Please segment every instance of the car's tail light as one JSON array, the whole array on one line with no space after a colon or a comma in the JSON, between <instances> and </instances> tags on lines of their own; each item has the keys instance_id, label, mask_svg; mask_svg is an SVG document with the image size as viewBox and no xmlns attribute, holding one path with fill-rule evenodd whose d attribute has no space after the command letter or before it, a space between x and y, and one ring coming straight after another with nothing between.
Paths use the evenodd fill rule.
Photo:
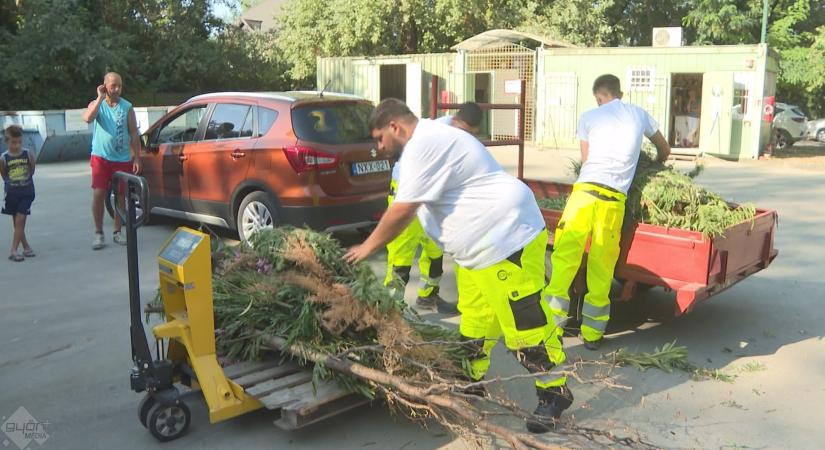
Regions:
<instances>
[{"instance_id":1,"label":"car's tail light","mask_svg":"<svg viewBox=\"0 0 825 450\"><path fill-rule=\"evenodd\" d=\"M803 123L805 120L805 118L801 117L793 117L792 120L798 123Z\"/></svg>"},{"instance_id":2,"label":"car's tail light","mask_svg":"<svg viewBox=\"0 0 825 450\"><path fill-rule=\"evenodd\" d=\"M301 173L318 170L332 169L338 166L338 156L333 154L322 152L309 147L299 146L284 147L284 153L292 167L297 173Z\"/></svg>"}]
</instances>

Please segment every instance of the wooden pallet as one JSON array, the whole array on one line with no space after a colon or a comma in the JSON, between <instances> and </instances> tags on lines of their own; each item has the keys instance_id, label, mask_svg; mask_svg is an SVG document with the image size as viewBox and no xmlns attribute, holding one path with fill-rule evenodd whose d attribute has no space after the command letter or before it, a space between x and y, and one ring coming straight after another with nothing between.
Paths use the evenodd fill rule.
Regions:
<instances>
[{"instance_id":1,"label":"wooden pallet","mask_svg":"<svg viewBox=\"0 0 825 450\"><path fill-rule=\"evenodd\" d=\"M369 399L351 392L334 381L328 381L312 384L312 369L304 368L291 361L282 362L278 357L258 362L244 362L225 367L224 372L227 377L243 388L247 394L257 399L269 410L280 410L280 418L273 423L280 428L286 430L298 429L344 412L369 402Z\"/></svg>"}]
</instances>

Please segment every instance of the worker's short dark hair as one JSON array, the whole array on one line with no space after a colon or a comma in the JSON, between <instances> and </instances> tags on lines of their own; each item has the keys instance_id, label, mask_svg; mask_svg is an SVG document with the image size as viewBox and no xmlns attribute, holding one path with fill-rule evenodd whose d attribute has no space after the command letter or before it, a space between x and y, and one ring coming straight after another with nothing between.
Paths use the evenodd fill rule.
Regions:
<instances>
[{"instance_id":1,"label":"worker's short dark hair","mask_svg":"<svg viewBox=\"0 0 825 450\"><path fill-rule=\"evenodd\" d=\"M593 85L593 93L595 94L599 91L605 91L611 94L615 97L619 97L621 94L621 89L620 82L619 78L614 75L610 74L605 74L598 77L595 81Z\"/></svg>"},{"instance_id":2,"label":"worker's short dark hair","mask_svg":"<svg viewBox=\"0 0 825 450\"><path fill-rule=\"evenodd\" d=\"M393 98L388 98L381 101L373 112L371 116L368 124L371 131L384 128L392 121L416 119L416 117L405 103L400 100Z\"/></svg>"},{"instance_id":3,"label":"worker's short dark hair","mask_svg":"<svg viewBox=\"0 0 825 450\"><path fill-rule=\"evenodd\" d=\"M456 118L462 121L471 127L478 127L482 122L483 112L476 102L467 102L462 104L455 115Z\"/></svg>"},{"instance_id":4,"label":"worker's short dark hair","mask_svg":"<svg viewBox=\"0 0 825 450\"><path fill-rule=\"evenodd\" d=\"M21 138L23 135L23 128L18 125L10 125L4 130L4 134L6 138Z\"/></svg>"}]
</instances>

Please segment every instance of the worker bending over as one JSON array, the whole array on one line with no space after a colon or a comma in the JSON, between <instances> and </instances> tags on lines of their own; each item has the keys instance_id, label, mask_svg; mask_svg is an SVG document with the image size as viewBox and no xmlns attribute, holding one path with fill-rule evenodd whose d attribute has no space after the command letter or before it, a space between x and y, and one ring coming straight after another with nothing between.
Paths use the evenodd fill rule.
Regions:
<instances>
[{"instance_id":1,"label":"worker bending over","mask_svg":"<svg viewBox=\"0 0 825 450\"><path fill-rule=\"evenodd\" d=\"M538 374L535 382L539 401L534 417L527 421L528 431L548 432L556 420L572 403L574 397L566 385L566 377L548 371L565 360L561 339L561 330L551 312L545 297L545 255L548 233L533 194L525 184L505 172L483 145L470 134L431 120L419 120L403 102L389 98L379 104L370 121L370 129L380 148L400 155L398 187L394 201L365 242L350 249L344 258L351 263L362 261L400 234L417 215L426 233L456 261L461 333L475 352L470 375L473 380L480 380L490 367L490 352L502 334L507 347L528 371Z\"/></svg>"},{"instance_id":2,"label":"worker bending over","mask_svg":"<svg viewBox=\"0 0 825 450\"><path fill-rule=\"evenodd\" d=\"M643 134L657 147L658 160L665 162L670 152L670 147L658 129L656 121L642 108L621 101L620 80L613 75L607 74L597 78L592 88L598 107L583 114L578 125L577 135L580 140L582 164L580 174L566 205L555 233L552 257L552 276L548 291L551 296L550 305L554 313L567 315L570 300L568 292L582 261L583 254L589 238L590 244L587 260L587 293L584 298L581 332L586 348L596 350L600 347L610 315L609 293L615 267L620 251L620 242L626 197L636 171Z\"/></svg>"},{"instance_id":3,"label":"worker bending over","mask_svg":"<svg viewBox=\"0 0 825 450\"><path fill-rule=\"evenodd\" d=\"M421 246L421 253L419 257L420 282L416 304L421 307L432 308L443 314L457 314L456 304L446 302L438 295L440 279L443 273L443 251L427 236L418 219L414 218L411 224L386 246L388 255L388 269L384 284L403 294L409 280L411 268L417 250ZM436 121L448 124L472 134L478 133L482 117L482 111L476 103L468 102L461 106L454 116L443 116ZM400 165L396 163L393 168L388 203L392 204L397 189Z\"/></svg>"}]
</instances>

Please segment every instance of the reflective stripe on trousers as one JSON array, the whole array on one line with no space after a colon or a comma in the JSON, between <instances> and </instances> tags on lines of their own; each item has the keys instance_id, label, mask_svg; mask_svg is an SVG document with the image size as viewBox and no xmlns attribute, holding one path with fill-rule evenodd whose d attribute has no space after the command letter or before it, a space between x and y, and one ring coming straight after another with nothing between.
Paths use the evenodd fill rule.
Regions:
<instances>
[{"instance_id":1,"label":"reflective stripe on trousers","mask_svg":"<svg viewBox=\"0 0 825 450\"><path fill-rule=\"evenodd\" d=\"M565 360L561 339L562 328L556 326L553 314L544 298L545 282L545 255L548 233L543 231L523 249L518 258L507 259L484 269L475 270L456 266L456 272L459 296L458 308L461 313L459 329L461 334L467 338L484 340L482 357L471 362L471 377L477 380L484 376L490 366L490 352L502 334L506 345L516 356L521 364L533 373L548 371ZM566 384L566 376L541 375L536 381L536 386L544 388Z\"/></svg>"},{"instance_id":2,"label":"reflective stripe on trousers","mask_svg":"<svg viewBox=\"0 0 825 450\"><path fill-rule=\"evenodd\" d=\"M443 251L426 234L416 217L406 229L387 245L388 266L384 284L403 291L407 280L398 280L395 273L399 267L411 267L417 251L421 246L421 253L419 257L419 265L421 283L418 290L418 296L427 297L431 295L437 290L443 270ZM388 203L392 203L392 197L390 197Z\"/></svg>"},{"instance_id":3,"label":"reflective stripe on trousers","mask_svg":"<svg viewBox=\"0 0 825 450\"><path fill-rule=\"evenodd\" d=\"M566 205L555 234L553 254L551 258L552 276L547 292L550 298L557 298L569 301L568 291L580 266L585 249L589 239L590 245L587 260L587 283L588 291L584 298L582 331L582 336L585 340L594 341L602 337L606 328L610 313L609 292L613 277L613 273L620 251L621 230L625 206L625 196L600 186L587 183L576 183Z\"/></svg>"}]
</instances>

